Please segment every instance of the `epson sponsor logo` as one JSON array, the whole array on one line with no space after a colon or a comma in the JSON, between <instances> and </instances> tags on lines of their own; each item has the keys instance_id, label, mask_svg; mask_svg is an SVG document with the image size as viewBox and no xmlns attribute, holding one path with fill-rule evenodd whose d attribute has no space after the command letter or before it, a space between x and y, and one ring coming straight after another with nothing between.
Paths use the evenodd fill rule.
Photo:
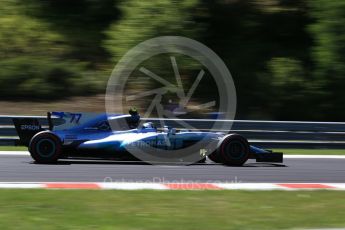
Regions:
<instances>
[{"instance_id":1,"label":"epson sponsor logo","mask_svg":"<svg viewBox=\"0 0 345 230\"><path fill-rule=\"evenodd\" d=\"M36 131L40 130L40 126L38 125L22 125L20 126L21 130L27 130Z\"/></svg>"}]
</instances>

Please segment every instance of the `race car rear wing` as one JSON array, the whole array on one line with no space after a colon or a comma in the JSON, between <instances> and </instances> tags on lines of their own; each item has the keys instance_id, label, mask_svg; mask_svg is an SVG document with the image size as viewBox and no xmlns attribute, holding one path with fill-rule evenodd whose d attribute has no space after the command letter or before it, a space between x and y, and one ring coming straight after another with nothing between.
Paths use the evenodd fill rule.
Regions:
<instances>
[{"instance_id":1,"label":"race car rear wing","mask_svg":"<svg viewBox=\"0 0 345 230\"><path fill-rule=\"evenodd\" d=\"M30 141L31 139L35 134L44 130L41 126L38 119L36 118L13 118L13 123L15 127L17 133L19 137L19 143L16 144L20 145L29 146Z\"/></svg>"},{"instance_id":2,"label":"race car rear wing","mask_svg":"<svg viewBox=\"0 0 345 230\"><path fill-rule=\"evenodd\" d=\"M12 118L17 133L19 137L19 141L17 144L21 145L28 146L32 137L37 133L45 130L62 129L78 125L93 116L86 114L80 113L58 112L47 112L47 126L42 127L42 124L40 124L39 119L26 117L24 118Z\"/></svg>"}]
</instances>

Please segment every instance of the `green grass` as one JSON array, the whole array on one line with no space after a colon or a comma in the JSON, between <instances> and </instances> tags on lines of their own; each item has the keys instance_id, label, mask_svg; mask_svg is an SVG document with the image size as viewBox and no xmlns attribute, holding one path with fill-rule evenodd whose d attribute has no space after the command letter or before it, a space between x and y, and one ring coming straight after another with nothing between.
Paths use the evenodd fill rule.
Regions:
<instances>
[{"instance_id":1,"label":"green grass","mask_svg":"<svg viewBox=\"0 0 345 230\"><path fill-rule=\"evenodd\" d=\"M193 229L197 230L204 229L280 229L303 228L320 228L345 227L345 220L344 216L345 208L345 193L338 191L305 191L301 192L275 191L266 192L258 191L134 191L105 191L19 190L0 190L0 223L1 229L23 229L27 230L40 228L45 229L159 229Z\"/></svg>"},{"instance_id":2,"label":"green grass","mask_svg":"<svg viewBox=\"0 0 345 230\"><path fill-rule=\"evenodd\" d=\"M0 151L27 151L28 149L27 147L23 146L0 146Z\"/></svg>"},{"instance_id":3,"label":"green grass","mask_svg":"<svg viewBox=\"0 0 345 230\"><path fill-rule=\"evenodd\" d=\"M345 149L274 149L275 152L282 152L285 154L290 154L311 155L345 155Z\"/></svg>"}]
</instances>

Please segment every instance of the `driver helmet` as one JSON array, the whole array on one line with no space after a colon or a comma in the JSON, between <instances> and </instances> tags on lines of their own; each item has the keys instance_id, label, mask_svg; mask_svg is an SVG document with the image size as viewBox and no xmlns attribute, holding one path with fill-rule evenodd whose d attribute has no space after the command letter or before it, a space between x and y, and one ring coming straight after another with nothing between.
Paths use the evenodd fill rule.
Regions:
<instances>
[{"instance_id":1,"label":"driver helmet","mask_svg":"<svg viewBox=\"0 0 345 230\"><path fill-rule=\"evenodd\" d=\"M133 116L134 115L138 115L138 112L136 107L131 107L129 110L129 114Z\"/></svg>"}]
</instances>

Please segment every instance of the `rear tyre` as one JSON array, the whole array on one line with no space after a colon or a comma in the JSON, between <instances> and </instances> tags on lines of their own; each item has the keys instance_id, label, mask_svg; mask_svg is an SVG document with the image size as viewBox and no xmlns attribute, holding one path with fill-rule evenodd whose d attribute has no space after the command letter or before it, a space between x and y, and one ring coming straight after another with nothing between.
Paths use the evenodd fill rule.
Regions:
<instances>
[{"instance_id":1,"label":"rear tyre","mask_svg":"<svg viewBox=\"0 0 345 230\"><path fill-rule=\"evenodd\" d=\"M221 141L219 143L217 149L217 155L220 159L223 164L230 166L242 166L248 159L250 155L250 147L248 142L247 139L237 134L231 134L223 137Z\"/></svg>"},{"instance_id":2,"label":"rear tyre","mask_svg":"<svg viewBox=\"0 0 345 230\"><path fill-rule=\"evenodd\" d=\"M62 153L62 145L60 140L57 136L52 133L48 131L44 131L34 135L30 142L29 147L29 151L31 155L32 158L38 163L46 164L49 163L54 163L58 160Z\"/></svg>"}]
</instances>

